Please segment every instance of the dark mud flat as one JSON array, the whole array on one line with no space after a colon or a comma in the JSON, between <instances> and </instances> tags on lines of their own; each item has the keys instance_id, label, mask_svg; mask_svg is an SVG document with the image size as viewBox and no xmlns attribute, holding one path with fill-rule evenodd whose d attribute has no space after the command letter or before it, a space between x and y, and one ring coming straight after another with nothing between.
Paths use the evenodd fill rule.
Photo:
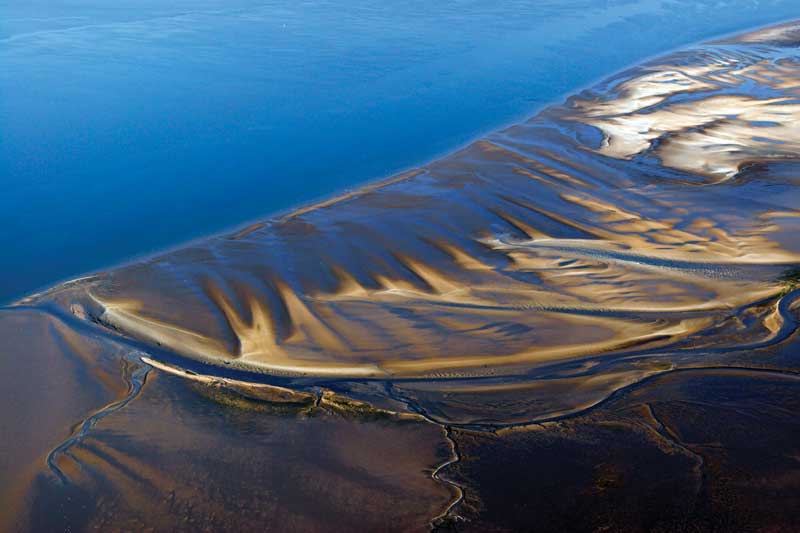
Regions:
<instances>
[{"instance_id":1,"label":"dark mud flat","mask_svg":"<svg viewBox=\"0 0 800 533\"><path fill-rule=\"evenodd\" d=\"M566 421L549 423L504 432L499 435L455 430L453 437L459 444L461 460L450 469L452 478L465 488L466 499L460 511L465 529L485 530L676 531L796 531L795 510L800 503L800 472L798 468L800 424L795 415L800 407L800 376L747 370L691 370L665 375L614 399L592 413Z\"/></svg>"},{"instance_id":2,"label":"dark mud flat","mask_svg":"<svg viewBox=\"0 0 800 533\"><path fill-rule=\"evenodd\" d=\"M0 393L8 415L3 417L2 468L3 529L47 531L76 530L130 531L149 530L287 530L338 531L427 528L429 521L452 501L454 490L431 479L432 471L453 455L443 429L411 415L387 413L345 399L308 397L246 385L200 382L153 369L140 361L141 354L107 340L74 334L51 316L24 311L0 314L5 356L19 353L23 364L11 365L6 357Z\"/></svg>"},{"instance_id":3,"label":"dark mud flat","mask_svg":"<svg viewBox=\"0 0 800 533\"><path fill-rule=\"evenodd\" d=\"M347 531L359 530L794 531L800 490L800 374L798 333L800 245L800 25L787 24L675 53L637 67L427 166L294 213L119 269L69 282L0 310L1 382L0 527L7 530L160 530Z\"/></svg>"}]
</instances>

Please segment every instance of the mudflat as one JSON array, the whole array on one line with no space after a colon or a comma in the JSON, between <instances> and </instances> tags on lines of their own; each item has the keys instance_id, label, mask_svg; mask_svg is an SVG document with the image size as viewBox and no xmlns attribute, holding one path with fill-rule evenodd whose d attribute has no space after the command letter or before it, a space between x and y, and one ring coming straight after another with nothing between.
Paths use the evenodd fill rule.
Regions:
<instances>
[{"instance_id":1,"label":"mudflat","mask_svg":"<svg viewBox=\"0 0 800 533\"><path fill-rule=\"evenodd\" d=\"M71 529L406 530L432 528L488 530L702 530L791 529L800 491L797 336L800 206L800 24L789 23L673 53L638 66L428 165L249 228L32 295L0 311L3 414L2 524L7 528Z\"/></svg>"}]
</instances>

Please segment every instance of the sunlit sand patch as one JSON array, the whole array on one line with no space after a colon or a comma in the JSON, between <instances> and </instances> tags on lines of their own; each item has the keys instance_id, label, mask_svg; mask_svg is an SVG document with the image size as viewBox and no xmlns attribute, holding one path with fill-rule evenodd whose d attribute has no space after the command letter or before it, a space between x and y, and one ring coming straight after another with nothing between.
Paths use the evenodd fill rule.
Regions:
<instances>
[{"instance_id":1,"label":"sunlit sand patch","mask_svg":"<svg viewBox=\"0 0 800 533\"><path fill-rule=\"evenodd\" d=\"M596 99L575 99L570 118L596 127L603 132L604 140L598 152L611 157L627 159L643 154L658 158L664 166L720 180L734 177L744 165L753 161L796 159L800 145L800 131L796 126L800 113L797 98L800 93L800 71L797 66L797 58L787 57L777 61L774 50L748 50L747 55L722 48L716 58L703 65L671 65L667 62L649 66L615 89L613 93ZM760 85L761 91L754 91L747 83ZM676 75L695 82L681 82L675 79ZM653 90L654 78L658 80L660 89ZM721 71L728 73L724 77L714 76ZM685 55L676 55L674 59L685 59ZM642 99L641 94L653 95ZM733 66L736 72L728 72ZM696 81L700 75L704 81Z\"/></svg>"},{"instance_id":2,"label":"sunlit sand patch","mask_svg":"<svg viewBox=\"0 0 800 533\"><path fill-rule=\"evenodd\" d=\"M161 371L176 375L186 379L214 386L224 387L239 391L248 396L253 396L260 400L275 403L305 404L316 402L316 396L312 393L303 392L273 385L256 383L233 379L199 374L146 357L141 357L142 362L156 368Z\"/></svg>"},{"instance_id":3,"label":"sunlit sand patch","mask_svg":"<svg viewBox=\"0 0 800 533\"><path fill-rule=\"evenodd\" d=\"M800 43L800 29L795 21L782 24L763 28L727 39L719 42L725 43L729 42L755 44L763 44L776 46L795 47Z\"/></svg>"}]
</instances>

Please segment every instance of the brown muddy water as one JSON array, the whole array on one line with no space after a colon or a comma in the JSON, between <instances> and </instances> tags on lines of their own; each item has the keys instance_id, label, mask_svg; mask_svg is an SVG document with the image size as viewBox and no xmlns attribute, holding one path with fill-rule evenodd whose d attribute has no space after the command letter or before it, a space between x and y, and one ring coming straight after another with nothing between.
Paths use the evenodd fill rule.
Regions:
<instances>
[{"instance_id":1,"label":"brown muddy water","mask_svg":"<svg viewBox=\"0 0 800 533\"><path fill-rule=\"evenodd\" d=\"M74 280L0 310L2 427L0 446L0 528L7 530L116 530L357 531L462 530L617 531L796 530L800 491L800 368L797 326L800 298L800 24L790 23L674 53L636 67L431 164L274 220L121 268Z\"/></svg>"}]
</instances>

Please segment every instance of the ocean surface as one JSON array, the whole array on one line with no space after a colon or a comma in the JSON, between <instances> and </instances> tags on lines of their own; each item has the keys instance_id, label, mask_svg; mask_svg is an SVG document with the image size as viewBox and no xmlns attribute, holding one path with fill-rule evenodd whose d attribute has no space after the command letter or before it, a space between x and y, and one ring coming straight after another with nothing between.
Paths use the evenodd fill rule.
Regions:
<instances>
[{"instance_id":1,"label":"ocean surface","mask_svg":"<svg viewBox=\"0 0 800 533\"><path fill-rule=\"evenodd\" d=\"M500 126L520 120L550 102L636 61L699 40L799 15L795 0L688 1L684 0L616 0L384 2L380 1L308 2L225 0L121 0L112 4L87 0L7 0L0 4L0 300L6 303L40 288L289 209L430 160Z\"/></svg>"}]
</instances>

